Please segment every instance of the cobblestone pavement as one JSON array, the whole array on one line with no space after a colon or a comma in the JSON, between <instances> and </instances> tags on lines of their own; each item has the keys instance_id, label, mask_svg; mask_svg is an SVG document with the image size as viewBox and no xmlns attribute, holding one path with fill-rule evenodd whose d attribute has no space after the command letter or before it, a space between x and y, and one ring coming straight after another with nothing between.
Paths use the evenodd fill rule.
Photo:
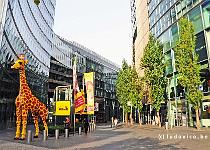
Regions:
<instances>
[{"instance_id":1,"label":"cobblestone pavement","mask_svg":"<svg viewBox=\"0 0 210 150\"><path fill-rule=\"evenodd\" d=\"M110 126L101 126L97 127L96 131L92 132L87 135L71 135L67 139L62 136L57 140L53 137L49 137L47 141L42 141L42 134L38 139L34 139L29 145L26 141L16 141L12 139L15 133L15 129L9 129L0 131L0 150L46 150L50 149L71 150L128 150L151 149L151 150L158 149L169 149L173 150L180 149L196 149L209 150L210 144L210 130L205 128L200 131L196 131L195 129L191 128L179 127L168 130L154 126L147 126L149 125L140 127L136 126L131 128L110 128Z\"/></svg>"}]
</instances>

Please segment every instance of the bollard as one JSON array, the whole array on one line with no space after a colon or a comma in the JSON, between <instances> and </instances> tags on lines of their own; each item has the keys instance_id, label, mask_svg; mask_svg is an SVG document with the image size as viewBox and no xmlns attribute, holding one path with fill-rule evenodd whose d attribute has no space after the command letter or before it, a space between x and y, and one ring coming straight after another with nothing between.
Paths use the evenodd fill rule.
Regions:
<instances>
[{"instance_id":1,"label":"bollard","mask_svg":"<svg viewBox=\"0 0 210 150\"><path fill-rule=\"evenodd\" d=\"M90 123L90 132L92 132L92 123Z\"/></svg>"},{"instance_id":2,"label":"bollard","mask_svg":"<svg viewBox=\"0 0 210 150\"><path fill-rule=\"evenodd\" d=\"M68 129L65 129L65 138L68 138L69 137L69 133Z\"/></svg>"},{"instance_id":3,"label":"bollard","mask_svg":"<svg viewBox=\"0 0 210 150\"><path fill-rule=\"evenodd\" d=\"M43 141L46 141L47 139L47 134L46 130L43 130Z\"/></svg>"},{"instance_id":4,"label":"bollard","mask_svg":"<svg viewBox=\"0 0 210 150\"><path fill-rule=\"evenodd\" d=\"M168 129L168 122L165 122L165 127L167 131Z\"/></svg>"},{"instance_id":5,"label":"bollard","mask_svg":"<svg viewBox=\"0 0 210 150\"><path fill-rule=\"evenodd\" d=\"M89 123L89 132L91 132L91 123Z\"/></svg>"},{"instance_id":6,"label":"bollard","mask_svg":"<svg viewBox=\"0 0 210 150\"><path fill-rule=\"evenodd\" d=\"M93 127L93 129L96 130L96 124L94 122Z\"/></svg>"},{"instance_id":7,"label":"bollard","mask_svg":"<svg viewBox=\"0 0 210 150\"><path fill-rule=\"evenodd\" d=\"M59 139L59 129L56 129L55 132L55 138L58 139Z\"/></svg>"},{"instance_id":8,"label":"bollard","mask_svg":"<svg viewBox=\"0 0 210 150\"><path fill-rule=\"evenodd\" d=\"M78 134L81 135L81 129L83 128L79 127L79 129Z\"/></svg>"},{"instance_id":9,"label":"bollard","mask_svg":"<svg viewBox=\"0 0 210 150\"><path fill-rule=\"evenodd\" d=\"M30 130L28 130L27 143L30 143L32 140L32 131Z\"/></svg>"}]
</instances>

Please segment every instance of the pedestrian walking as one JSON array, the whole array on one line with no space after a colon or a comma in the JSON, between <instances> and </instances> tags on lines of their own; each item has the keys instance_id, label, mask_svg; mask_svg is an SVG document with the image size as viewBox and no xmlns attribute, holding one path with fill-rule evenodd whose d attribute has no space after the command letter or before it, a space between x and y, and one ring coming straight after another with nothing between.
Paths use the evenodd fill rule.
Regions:
<instances>
[{"instance_id":1,"label":"pedestrian walking","mask_svg":"<svg viewBox=\"0 0 210 150\"><path fill-rule=\"evenodd\" d=\"M117 127L118 119L116 117L114 120L114 126Z\"/></svg>"},{"instance_id":2,"label":"pedestrian walking","mask_svg":"<svg viewBox=\"0 0 210 150\"><path fill-rule=\"evenodd\" d=\"M84 124L85 134L87 135L88 130L89 126L89 123L87 119Z\"/></svg>"}]
</instances>

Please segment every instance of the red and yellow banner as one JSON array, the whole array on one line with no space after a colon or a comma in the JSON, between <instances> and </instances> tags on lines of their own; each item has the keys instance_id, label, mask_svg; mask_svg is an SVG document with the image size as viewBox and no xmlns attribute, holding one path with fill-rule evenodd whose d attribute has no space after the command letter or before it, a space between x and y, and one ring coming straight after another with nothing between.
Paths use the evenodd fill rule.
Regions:
<instances>
[{"instance_id":1,"label":"red and yellow banner","mask_svg":"<svg viewBox=\"0 0 210 150\"><path fill-rule=\"evenodd\" d=\"M84 73L84 77L86 86L87 100L87 114L94 114L94 72L90 72L88 73Z\"/></svg>"},{"instance_id":2,"label":"red and yellow banner","mask_svg":"<svg viewBox=\"0 0 210 150\"><path fill-rule=\"evenodd\" d=\"M85 103L84 92L79 92L76 94L75 103L75 113L79 112L84 110L85 106Z\"/></svg>"}]
</instances>

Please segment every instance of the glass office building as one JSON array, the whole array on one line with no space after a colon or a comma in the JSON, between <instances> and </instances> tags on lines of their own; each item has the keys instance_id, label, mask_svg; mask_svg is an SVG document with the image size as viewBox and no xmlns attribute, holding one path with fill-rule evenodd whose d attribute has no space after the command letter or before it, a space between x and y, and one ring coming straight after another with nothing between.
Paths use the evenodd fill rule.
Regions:
<instances>
[{"instance_id":1,"label":"glass office building","mask_svg":"<svg viewBox=\"0 0 210 150\"><path fill-rule=\"evenodd\" d=\"M172 100L177 99L178 105L178 116L185 125L184 120L186 120L186 111L192 112L192 117L195 122L195 113L191 106L188 107L184 99L184 91L182 87L177 83L177 76L172 72L176 71L173 63L174 55L173 49L178 39L179 34L179 30L178 19L183 16L187 17L193 24L195 28L196 44L195 52L199 55L199 62L201 65L202 70L201 71L201 78L204 82L199 88L203 91L204 95L203 102L207 102L210 100L208 95L210 95L210 89L208 83L210 78L209 73L209 58L210 46L209 48L210 40L210 32L209 28L210 26L210 22L209 18L210 14L209 8L210 8L210 0L182 0L184 1L168 0L160 1L151 0L149 4L148 3L149 11L150 27L150 31L163 43L165 56L168 65L166 69L166 75L168 79L168 84L169 90L167 91L169 96ZM203 125L206 126L206 119L209 119L206 114L207 113L202 111L201 119L204 119Z\"/></svg>"},{"instance_id":2,"label":"glass office building","mask_svg":"<svg viewBox=\"0 0 210 150\"><path fill-rule=\"evenodd\" d=\"M179 29L178 20L183 16L187 17L193 24L195 28L196 44L195 52L199 55L199 62L201 65L201 78L204 82L199 88L203 91L204 95L203 102L210 102L210 84L209 67L210 59L209 61L210 55L210 4L210 0L150 0L147 2L147 6L149 22L149 31L153 34L163 43L164 49L165 59L167 63L166 72L166 76L168 80L167 89L167 94L169 99L174 103L176 98L178 104L178 108L179 118L181 118L181 122L186 125L186 111L192 111L193 113L192 117L195 119L194 111L190 106L186 105L186 102L184 98L184 91L182 87L177 83L177 77L174 63L174 52L173 50L175 46L179 36ZM202 109L201 119L210 119L206 113ZM138 23L138 19L145 19L136 17ZM148 28L146 24L143 28ZM176 111L175 109L171 111ZM135 33L133 36L135 37ZM138 4L138 2L135 3Z\"/></svg>"},{"instance_id":3,"label":"glass office building","mask_svg":"<svg viewBox=\"0 0 210 150\"><path fill-rule=\"evenodd\" d=\"M15 108L14 103L19 91L19 75L18 71L12 70L10 69L11 63L15 61L19 54L24 54L29 61L28 65L26 67L26 74L29 85L32 90L33 94L37 96L40 100L46 103L47 99L48 78L49 74L50 64L50 57L52 53L53 32L52 28L54 23L55 7L56 0L42 0L38 6L34 4L34 0L1 0L0 5L0 86L0 128L10 127L14 124L15 120Z\"/></svg>"},{"instance_id":4,"label":"glass office building","mask_svg":"<svg viewBox=\"0 0 210 150\"><path fill-rule=\"evenodd\" d=\"M73 70L72 72L73 61L73 57L77 55L77 73L78 81L80 89L84 88L83 87L82 83L83 73L86 72L95 72L95 102L99 103L99 110L95 112L97 122L105 122L111 119L112 115L118 116L120 115L119 110L119 104L116 97L115 83L117 74L119 70L119 66L89 49L75 42L69 41L57 35L54 35L54 41L50 68L49 85L48 94L50 103L50 98L53 98L53 92L56 86L72 84L73 76L72 78Z\"/></svg>"}]
</instances>

